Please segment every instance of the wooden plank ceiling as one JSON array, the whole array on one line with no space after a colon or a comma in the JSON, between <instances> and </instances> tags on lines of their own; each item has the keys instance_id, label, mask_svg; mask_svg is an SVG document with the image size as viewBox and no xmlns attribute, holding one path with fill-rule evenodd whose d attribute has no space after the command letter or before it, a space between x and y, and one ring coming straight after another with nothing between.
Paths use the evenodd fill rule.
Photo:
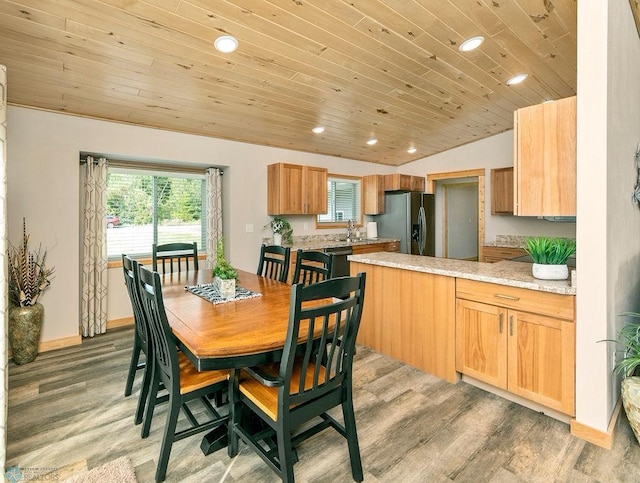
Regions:
<instances>
[{"instance_id":1,"label":"wooden plank ceiling","mask_svg":"<svg viewBox=\"0 0 640 483\"><path fill-rule=\"evenodd\" d=\"M11 104L245 142L324 154L396 166L513 128L513 110L576 93L576 0L63 0L1 0L0 5L0 62L8 68L8 99ZM226 32L239 40L238 51L224 55L213 49L213 40ZM475 51L462 53L457 49L463 40L480 34L487 40ZM505 80L520 72L530 75L521 85L508 86ZM319 124L326 131L318 136L310 131ZM371 147L365 142L373 136L379 141ZM406 151L411 145L417 149L413 155Z\"/></svg>"}]
</instances>

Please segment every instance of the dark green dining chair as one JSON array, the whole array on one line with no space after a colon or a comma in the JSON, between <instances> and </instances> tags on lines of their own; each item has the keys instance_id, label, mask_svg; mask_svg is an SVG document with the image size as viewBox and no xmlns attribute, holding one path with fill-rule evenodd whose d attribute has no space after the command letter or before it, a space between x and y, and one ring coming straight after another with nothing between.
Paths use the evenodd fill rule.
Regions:
<instances>
[{"instance_id":1,"label":"dark green dining chair","mask_svg":"<svg viewBox=\"0 0 640 483\"><path fill-rule=\"evenodd\" d=\"M306 285L317 283L324 280L332 278L333 274L334 258L334 254L313 250L305 250L299 249L296 253L296 262L292 280L292 284L300 283Z\"/></svg>"},{"instance_id":2,"label":"dark green dining chair","mask_svg":"<svg viewBox=\"0 0 640 483\"><path fill-rule=\"evenodd\" d=\"M290 264L290 247L262 244L261 247L259 265L256 273L261 276L280 281L286 283L288 276Z\"/></svg>"},{"instance_id":3,"label":"dark green dining chair","mask_svg":"<svg viewBox=\"0 0 640 483\"><path fill-rule=\"evenodd\" d=\"M220 400L219 394L228 390L229 370L215 370L199 372L183 352L179 351L165 312L160 276L157 272L153 272L139 265L136 280L144 312L148 322L152 348L154 352L152 376L142 430L142 438L148 437L155 407L157 403L166 401L167 397L157 397L161 382L168 393L168 404L166 421L155 478L157 482L165 480L171 448L174 442L202 432L218 429L224 437L227 433L227 415L221 415L210 400ZM197 400L205 407L204 414L198 413L199 421L187 403ZM182 409L190 425L177 431L177 420ZM209 416L206 421L202 421L205 414Z\"/></svg>"},{"instance_id":4,"label":"dark green dining chair","mask_svg":"<svg viewBox=\"0 0 640 483\"><path fill-rule=\"evenodd\" d=\"M124 279L131 304L134 318L134 336L132 352L125 388L125 396L131 395L135 376L138 370L143 370L144 373L134 420L135 424L141 424L146 400L148 394L153 364L153 353L150 349L150 343L147 323L144 317L144 312L141 303L137 285L135 281L139 263L123 253L122 260ZM144 360L141 360L141 354L144 354Z\"/></svg>"},{"instance_id":5,"label":"dark green dining chair","mask_svg":"<svg viewBox=\"0 0 640 483\"><path fill-rule=\"evenodd\" d=\"M197 242L191 243L171 243L156 245L158 244L152 244L152 265L153 271L158 271L159 261L162 265L162 272L166 273L165 263L168 261L170 273L174 273L174 262L176 262L178 272L182 272L182 263L184 260L185 271L189 271L189 260L192 259L193 270L199 270Z\"/></svg>"},{"instance_id":6,"label":"dark green dining chair","mask_svg":"<svg viewBox=\"0 0 640 483\"><path fill-rule=\"evenodd\" d=\"M364 479L356 429L352 390L352 369L356 338L363 308L366 273L361 273L354 277L340 277L309 285L297 284L292 287L289 324L281 363L274 363L233 371L230 414L231 423L228 453L230 457L237 456L240 438L251 448L286 482L294 482L293 465L295 461L294 450L302 441L331 426L347 440L353 480L360 482ZM257 425L246 424L252 417L245 417L245 410L257 416L266 424L266 429L251 429ZM327 412L337 406L341 406L344 423L338 421ZM316 351L317 345L326 346L326 351ZM321 305L305 303L320 300ZM337 343L341 335L343 342ZM272 444L275 435L276 444Z\"/></svg>"}]
</instances>

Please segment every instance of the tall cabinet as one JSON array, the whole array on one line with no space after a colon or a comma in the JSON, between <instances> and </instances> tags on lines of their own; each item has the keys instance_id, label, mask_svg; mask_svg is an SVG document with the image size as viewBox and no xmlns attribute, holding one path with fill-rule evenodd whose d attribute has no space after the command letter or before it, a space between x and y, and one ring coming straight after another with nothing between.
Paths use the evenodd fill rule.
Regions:
<instances>
[{"instance_id":1,"label":"tall cabinet","mask_svg":"<svg viewBox=\"0 0 640 483\"><path fill-rule=\"evenodd\" d=\"M269 215L316 214L321 214L327 212L327 169L318 167L298 165L285 163L278 163L267 166L268 187L267 198L267 210Z\"/></svg>"},{"instance_id":2,"label":"tall cabinet","mask_svg":"<svg viewBox=\"0 0 640 483\"><path fill-rule=\"evenodd\" d=\"M514 118L514 214L522 216L576 216L576 96L515 110Z\"/></svg>"}]
</instances>

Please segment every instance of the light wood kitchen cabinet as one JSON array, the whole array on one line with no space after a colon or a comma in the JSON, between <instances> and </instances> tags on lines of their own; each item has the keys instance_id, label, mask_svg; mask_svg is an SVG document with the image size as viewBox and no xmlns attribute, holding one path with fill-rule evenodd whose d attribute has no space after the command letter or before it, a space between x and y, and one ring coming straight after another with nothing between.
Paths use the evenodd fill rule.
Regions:
<instances>
[{"instance_id":1,"label":"light wood kitchen cabinet","mask_svg":"<svg viewBox=\"0 0 640 483\"><path fill-rule=\"evenodd\" d=\"M385 184L383 175L369 175L363 177L364 201L364 215L374 215L383 214L385 211L385 200L384 196L385 192Z\"/></svg>"},{"instance_id":2,"label":"light wood kitchen cabinet","mask_svg":"<svg viewBox=\"0 0 640 483\"><path fill-rule=\"evenodd\" d=\"M491 211L492 215L513 215L514 197L513 192L514 188L513 167L506 168L491 169Z\"/></svg>"},{"instance_id":3,"label":"light wood kitchen cabinet","mask_svg":"<svg viewBox=\"0 0 640 483\"><path fill-rule=\"evenodd\" d=\"M353 245L352 248L354 255L370 253L386 251L387 252L399 252L399 242L384 242L382 243L371 243L360 245Z\"/></svg>"},{"instance_id":4,"label":"light wood kitchen cabinet","mask_svg":"<svg viewBox=\"0 0 640 483\"><path fill-rule=\"evenodd\" d=\"M485 245L483 248L483 261L489 263L493 263L505 260L509 260L526 255L526 251L522 248L487 246Z\"/></svg>"},{"instance_id":5,"label":"light wood kitchen cabinet","mask_svg":"<svg viewBox=\"0 0 640 483\"><path fill-rule=\"evenodd\" d=\"M384 176L385 191L410 191L425 192L425 178L423 177L396 173L394 174L389 174Z\"/></svg>"},{"instance_id":6,"label":"light wood kitchen cabinet","mask_svg":"<svg viewBox=\"0 0 640 483\"><path fill-rule=\"evenodd\" d=\"M576 96L519 109L514 112L514 214L522 216L576 216Z\"/></svg>"},{"instance_id":7,"label":"light wood kitchen cabinet","mask_svg":"<svg viewBox=\"0 0 640 483\"><path fill-rule=\"evenodd\" d=\"M571 416L575 416L575 297L504 286L488 283L457 279L456 292L456 370L462 373Z\"/></svg>"},{"instance_id":8,"label":"light wood kitchen cabinet","mask_svg":"<svg viewBox=\"0 0 640 483\"><path fill-rule=\"evenodd\" d=\"M269 215L314 214L327 213L327 169L324 168L283 163L277 163L267 166L268 172L267 210Z\"/></svg>"},{"instance_id":9,"label":"light wood kitchen cabinet","mask_svg":"<svg viewBox=\"0 0 640 483\"><path fill-rule=\"evenodd\" d=\"M365 300L360 328L358 333L357 342L391 357L450 382L455 383L460 379L455 369L455 278L439 275L355 262L349 263L352 276L362 271L367 273Z\"/></svg>"}]
</instances>

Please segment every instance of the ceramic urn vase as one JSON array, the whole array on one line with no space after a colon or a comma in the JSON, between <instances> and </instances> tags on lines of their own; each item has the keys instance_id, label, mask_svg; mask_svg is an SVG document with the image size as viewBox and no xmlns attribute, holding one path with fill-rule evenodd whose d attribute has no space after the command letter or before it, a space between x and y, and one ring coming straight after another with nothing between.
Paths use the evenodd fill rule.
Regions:
<instances>
[{"instance_id":1,"label":"ceramic urn vase","mask_svg":"<svg viewBox=\"0 0 640 483\"><path fill-rule=\"evenodd\" d=\"M26 364L35 360L38 354L38 347L42 327L44 312L44 307L39 302L32 306L16 307L11 307L9 311L9 317L8 334L13 356L14 362L18 365Z\"/></svg>"},{"instance_id":2,"label":"ceramic urn vase","mask_svg":"<svg viewBox=\"0 0 640 483\"><path fill-rule=\"evenodd\" d=\"M621 393L624 409L631 427L638 442L640 443L640 376L633 376L624 378L621 384Z\"/></svg>"},{"instance_id":3,"label":"ceramic urn vase","mask_svg":"<svg viewBox=\"0 0 640 483\"><path fill-rule=\"evenodd\" d=\"M273 237L273 241L274 245L276 245L280 246L282 243L282 234L276 233L274 233Z\"/></svg>"}]
</instances>

